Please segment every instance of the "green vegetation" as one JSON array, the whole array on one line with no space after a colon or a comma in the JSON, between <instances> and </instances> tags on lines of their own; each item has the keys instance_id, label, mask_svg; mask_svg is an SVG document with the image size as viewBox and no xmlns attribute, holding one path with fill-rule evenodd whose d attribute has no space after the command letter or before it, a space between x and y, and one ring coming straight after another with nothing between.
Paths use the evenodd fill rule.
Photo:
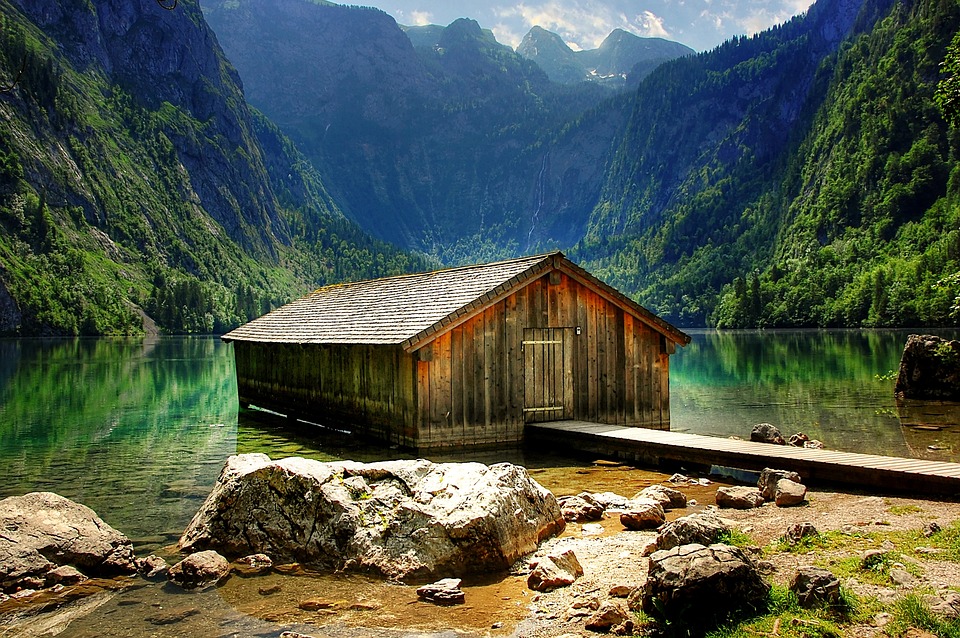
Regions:
<instances>
[{"instance_id":1,"label":"green vegetation","mask_svg":"<svg viewBox=\"0 0 960 638\"><path fill-rule=\"evenodd\" d=\"M831 43L817 42L817 11L830 12L831 3L821 2L806 17L750 39L733 41L710 53L664 65L642 85L633 122L614 163L611 176L586 236L574 254L613 284L634 293L640 302L682 324L727 327L873 327L919 325L955 325L960 291L960 132L950 113L956 103L957 32L960 27L960 7L955 0L920 0L908 3L867 3L864 8L881 16L872 28L866 20L837 50L811 65L808 51L829 49ZM666 128L660 112L686 113L681 130ZM743 99L750 92L768 92L768 104ZM795 113L793 127L783 125L784 113ZM720 125L714 111L720 111L730 126ZM719 139L704 146L694 140Z\"/></svg>"},{"instance_id":2,"label":"green vegetation","mask_svg":"<svg viewBox=\"0 0 960 638\"><path fill-rule=\"evenodd\" d=\"M428 268L429 262L372 239L341 215L315 172L287 139L258 113L248 111L225 60L220 58L201 101L168 101L179 92L149 81L150 68L124 70L134 78L110 75L97 64L74 65L74 61L8 2L0 0L0 77L23 65L24 71L15 88L0 99L0 300L7 292L19 311L0 320L0 334L118 335L139 333L155 324L162 331L176 333L222 332L324 283L373 277ZM160 24L187 37L195 37L199 7L187 1ZM211 107L216 115L200 115Z\"/></svg>"},{"instance_id":3,"label":"green vegetation","mask_svg":"<svg viewBox=\"0 0 960 638\"><path fill-rule=\"evenodd\" d=\"M915 628L925 630L940 638L960 638L960 622L953 620L946 620L932 613L921 597L915 594L910 594L897 602L894 608L894 619L886 629L888 635L897 638L905 635L910 628Z\"/></svg>"}]
</instances>

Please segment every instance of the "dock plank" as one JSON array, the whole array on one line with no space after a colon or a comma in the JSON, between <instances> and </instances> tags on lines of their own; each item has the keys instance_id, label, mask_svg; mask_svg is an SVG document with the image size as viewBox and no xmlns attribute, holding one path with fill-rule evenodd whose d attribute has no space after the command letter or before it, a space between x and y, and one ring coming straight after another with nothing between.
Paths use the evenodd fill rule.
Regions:
<instances>
[{"instance_id":1,"label":"dock plank","mask_svg":"<svg viewBox=\"0 0 960 638\"><path fill-rule=\"evenodd\" d=\"M903 458L829 450L810 449L668 431L577 421L560 421L526 425L526 436L528 440L619 458L655 464L665 461L727 466L750 470L760 470L767 467L797 471L805 480L869 488L886 492L909 492L960 495L960 463Z\"/></svg>"}]
</instances>

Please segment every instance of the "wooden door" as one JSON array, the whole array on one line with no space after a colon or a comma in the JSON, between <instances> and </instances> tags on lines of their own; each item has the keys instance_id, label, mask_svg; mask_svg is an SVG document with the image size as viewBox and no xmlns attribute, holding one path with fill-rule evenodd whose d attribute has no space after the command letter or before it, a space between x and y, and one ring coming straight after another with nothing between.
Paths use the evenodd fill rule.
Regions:
<instances>
[{"instance_id":1,"label":"wooden door","mask_svg":"<svg viewBox=\"0 0 960 638\"><path fill-rule=\"evenodd\" d=\"M573 419L573 350L570 335L573 330L565 328L528 329L524 329L522 348L524 359L524 422L540 422Z\"/></svg>"}]
</instances>

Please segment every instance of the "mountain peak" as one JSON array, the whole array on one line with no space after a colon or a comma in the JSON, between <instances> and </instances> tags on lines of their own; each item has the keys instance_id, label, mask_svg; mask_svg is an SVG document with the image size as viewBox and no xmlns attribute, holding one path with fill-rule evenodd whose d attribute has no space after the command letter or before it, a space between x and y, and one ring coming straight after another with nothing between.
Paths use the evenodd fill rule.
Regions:
<instances>
[{"instance_id":1,"label":"mountain peak","mask_svg":"<svg viewBox=\"0 0 960 638\"><path fill-rule=\"evenodd\" d=\"M608 35L597 49L579 51L575 52L563 41L562 37L536 25L528 32L517 49L517 53L535 62L545 71L552 81L563 84L570 84L586 81L593 81L619 88L626 84L628 74L637 69L638 78L631 78L636 81L664 61L694 53L692 49L678 43L658 38L645 38L617 27Z\"/></svg>"}]
</instances>

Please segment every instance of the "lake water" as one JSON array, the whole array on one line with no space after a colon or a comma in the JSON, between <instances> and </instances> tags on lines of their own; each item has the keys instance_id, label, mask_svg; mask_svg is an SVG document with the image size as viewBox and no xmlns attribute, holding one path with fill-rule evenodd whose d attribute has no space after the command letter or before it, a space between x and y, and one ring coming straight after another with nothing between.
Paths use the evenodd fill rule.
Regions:
<instances>
[{"instance_id":1,"label":"lake water","mask_svg":"<svg viewBox=\"0 0 960 638\"><path fill-rule=\"evenodd\" d=\"M238 413L232 347L214 338L171 338L147 339L0 340L0 497L35 490L52 490L87 504L113 524L123 523L130 537L157 543L174 540L211 487L226 456L239 452L266 452L272 457L300 455L326 460L341 458L370 460L404 455L388 449L358 445L348 437L315 437L313 432L289 430L286 420L249 410ZM671 358L672 429L702 434L748 438L752 424L774 422L786 435L802 431L832 449L958 460L953 447L957 419L956 406L922 404L910 411L893 400L893 380L884 376L897 368L906 332L829 331L825 332L694 332L692 343ZM482 460L515 460L538 467L576 463L573 459L509 452L485 456ZM902 425L902 418L913 424L934 422L944 429L930 432Z\"/></svg>"},{"instance_id":2,"label":"lake water","mask_svg":"<svg viewBox=\"0 0 960 638\"><path fill-rule=\"evenodd\" d=\"M138 553L168 552L213 485L226 457L239 452L265 452L274 458L296 455L328 460L347 458L364 461L407 456L395 450L361 444L348 436L320 432L305 425L292 430L287 420L260 411L238 411L232 348L215 338L161 338L151 339L0 340L0 497L47 489L86 504L134 540ZM708 435L748 437L754 423L771 421L787 435L801 431L834 449L960 461L960 412L957 405L920 403L904 405L894 401L891 371L896 370L907 332L695 332L692 343L671 358L672 429ZM558 493L612 490L629 495L663 476L624 468L594 467L590 459L524 450L510 450L457 458L492 462L506 460L526 465L541 483ZM143 616L137 609L171 604L165 589L154 587L130 593L109 612ZM242 583L222 590L213 601L228 616L248 619L254 611L238 615L232 611L262 599L254 589L247 602L223 602L224 592L243 591ZM87 618L89 635L120 635L115 614ZM358 583L325 584L357 591ZM225 622L206 615L194 623ZM208 633L195 623L190 631Z\"/></svg>"},{"instance_id":3,"label":"lake water","mask_svg":"<svg viewBox=\"0 0 960 638\"><path fill-rule=\"evenodd\" d=\"M306 428L291 430L287 421L258 411L238 411L232 347L215 338L167 338L143 339L0 340L0 497L36 490L50 490L87 504L134 539L153 545L174 542L214 482L226 456L240 452L264 452L275 458L295 454L325 460L343 458L370 460L408 456L386 448L361 445L348 436L322 435ZM896 369L907 332L830 331L826 332L695 332L691 344L677 352L671 363L672 429L694 433L747 438L754 423L773 422L787 435L801 431L832 449L960 461L955 444L960 416L956 406L923 403L899 407L893 396L893 380L884 376ZM580 466L584 460L513 450L482 455L478 461L511 460L539 469ZM942 429L930 431L912 426L932 424Z\"/></svg>"}]
</instances>

